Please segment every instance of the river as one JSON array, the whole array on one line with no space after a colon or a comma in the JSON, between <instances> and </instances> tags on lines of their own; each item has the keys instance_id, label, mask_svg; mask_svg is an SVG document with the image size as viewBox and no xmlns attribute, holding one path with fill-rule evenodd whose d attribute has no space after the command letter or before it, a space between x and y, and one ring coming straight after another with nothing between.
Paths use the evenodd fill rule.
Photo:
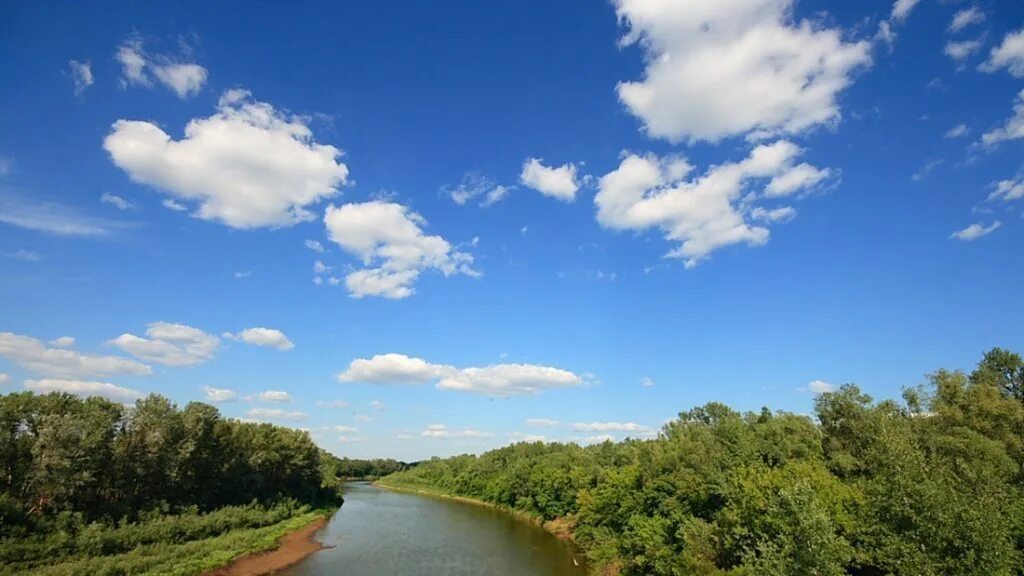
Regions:
<instances>
[{"instance_id":1,"label":"river","mask_svg":"<svg viewBox=\"0 0 1024 576\"><path fill-rule=\"evenodd\" d=\"M320 541L332 548L318 552L281 574L289 576L343 575L348 576L584 576L584 569L574 566L571 546L552 536L539 527L492 508L432 497L388 491L365 483L348 483L346 487L344 504L318 535Z\"/></svg>"}]
</instances>

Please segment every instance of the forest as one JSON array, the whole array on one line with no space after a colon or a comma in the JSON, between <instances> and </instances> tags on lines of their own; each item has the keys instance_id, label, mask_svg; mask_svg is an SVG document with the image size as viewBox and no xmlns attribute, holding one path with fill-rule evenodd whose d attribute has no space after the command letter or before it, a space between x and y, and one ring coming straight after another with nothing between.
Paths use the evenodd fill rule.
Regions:
<instances>
[{"instance_id":1,"label":"forest","mask_svg":"<svg viewBox=\"0 0 1024 576\"><path fill-rule=\"evenodd\" d=\"M0 574L116 574L139 573L193 574L222 564L243 553L274 547L277 538L335 510L341 501L338 459L318 448L307 433L278 426L224 419L213 406L193 402L181 409L162 396L150 395L129 407L97 397L82 398L60 393L41 395L25 392L0 396Z\"/></svg>"},{"instance_id":2,"label":"forest","mask_svg":"<svg viewBox=\"0 0 1024 576\"><path fill-rule=\"evenodd\" d=\"M583 446L555 443L521 443L484 453L431 460L383 479L382 484L474 498L529 515L574 539L597 574L666 576L715 575L743 576L1024 575L1024 362L1018 354L996 348L986 354L972 373L939 370L928 376L926 384L905 389L902 401L876 401L852 384L817 396L813 416L769 411L740 413L716 402L684 412L663 427L657 439Z\"/></svg>"}]
</instances>

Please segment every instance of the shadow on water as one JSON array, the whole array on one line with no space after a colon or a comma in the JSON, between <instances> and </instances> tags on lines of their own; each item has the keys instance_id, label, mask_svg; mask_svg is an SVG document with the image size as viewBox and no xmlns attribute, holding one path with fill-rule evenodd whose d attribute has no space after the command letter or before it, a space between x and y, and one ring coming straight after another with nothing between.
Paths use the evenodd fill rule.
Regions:
<instances>
[{"instance_id":1,"label":"shadow on water","mask_svg":"<svg viewBox=\"0 0 1024 576\"><path fill-rule=\"evenodd\" d=\"M318 536L325 545L336 547L321 551L282 573L288 576L341 575L352 576L583 576L586 572L573 564L573 552L570 545L552 536L539 527L492 508L441 499L388 491L363 483L346 484L345 503Z\"/></svg>"}]
</instances>

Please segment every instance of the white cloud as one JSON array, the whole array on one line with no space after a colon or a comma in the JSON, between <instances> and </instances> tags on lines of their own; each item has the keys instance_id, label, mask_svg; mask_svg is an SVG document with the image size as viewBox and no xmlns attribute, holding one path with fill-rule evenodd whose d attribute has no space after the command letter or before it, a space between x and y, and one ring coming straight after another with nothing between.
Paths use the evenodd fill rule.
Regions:
<instances>
[{"instance_id":1,"label":"white cloud","mask_svg":"<svg viewBox=\"0 0 1024 576\"><path fill-rule=\"evenodd\" d=\"M1005 201L1010 201L1024 198L1024 179L1008 179L997 182L993 185L994 191L989 195L988 200L992 200L1001 199Z\"/></svg>"},{"instance_id":2,"label":"white cloud","mask_svg":"<svg viewBox=\"0 0 1024 576\"><path fill-rule=\"evenodd\" d=\"M541 427L553 427L561 425L561 422L552 419L544 418L531 418L524 421L528 426Z\"/></svg>"},{"instance_id":3,"label":"white cloud","mask_svg":"<svg viewBox=\"0 0 1024 576\"><path fill-rule=\"evenodd\" d=\"M978 68L986 72L994 72L1005 67L1012 76L1019 78L1024 78L1024 28L1015 32L1008 33L1004 38L1001 44L992 50L988 60Z\"/></svg>"},{"instance_id":4,"label":"white cloud","mask_svg":"<svg viewBox=\"0 0 1024 576\"><path fill-rule=\"evenodd\" d=\"M48 343L52 346L59 348L69 348L74 346L76 341L74 337L68 336L63 336L49 341Z\"/></svg>"},{"instance_id":5,"label":"white cloud","mask_svg":"<svg viewBox=\"0 0 1024 576\"><path fill-rule=\"evenodd\" d=\"M103 193L100 198L101 202L112 205L121 210L129 210L134 208L134 205L121 197L110 193Z\"/></svg>"},{"instance_id":6,"label":"white cloud","mask_svg":"<svg viewBox=\"0 0 1024 576\"><path fill-rule=\"evenodd\" d=\"M305 244L306 248L319 253L323 253L324 249L323 245L317 240L307 239L304 244Z\"/></svg>"},{"instance_id":7,"label":"white cloud","mask_svg":"<svg viewBox=\"0 0 1024 576\"><path fill-rule=\"evenodd\" d=\"M260 420L295 421L305 420L309 415L300 411L289 411L281 409L261 408L254 408L245 413L249 418Z\"/></svg>"},{"instance_id":8,"label":"white cloud","mask_svg":"<svg viewBox=\"0 0 1024 576\"><path fill-rule=\"evenodd\" d=\"M492 437L493 433L484 432L469 428L459 429L451 429L441 423L427 426L425 430L421 433L422 436L432 438L483 438Z\"/></svg>"},{"instance_id":9,"label":"white cloud","mask_svg":"<svg viewBox=\"0 0 1024 576\"><path fill-rule=\"evenodd\" d=\"M275 329L260 327L253 327L241 331L236 334L226 333L222 335L226 338L258 346L275 348L281 351L285 351L293 349L294 345L286 336L283 332Z\"/></svg>"},{"instance_id":10,"label":"white cloud","mask_svg":"<svg viewBox=\"0 0 1024 576\"><path fill-rule=\"evenodd\" d=\"M411 435L403 433L399 433L395 435L395 439L403 441L408 441L414 439Z\"/></svg>"},{"instance_id":11,"label":"white cloud","mask_svg":"<svg viewBox=\"0 0 1024 576\"><path fill-rule=\"evenodd\" d=\"M353 433L358 432L358 429L350 426L344 425L336 425L331 427L332 430L343 433Z\"/></svg>"},{"instance_id":12,"label":"white cloud","mask_svg":"<svg viewBox=\"0 0 1024 576\"><path fill-rule=\"evenodd\" d=\"M255 399L262 402L283 403L291 402L294 400L289 393L285 391L267 390L256 394Z\"/></svg>"},{"instance_id":13,"label":"white cloud","mask_svg":"<svg viewBox=\"0 0 1024 576\"><path fill-rule=\"evenodd\" d=\"M6 257L29 262L40 262L43 258L41 254L33 250L21 249L5 254Z\"/></svg>"},{"instance_id":14,"label":"white cloud","mask_svg":"<svg viewBox=\"0 0 1024 576\"><path fill-rule=\"evenodd\" d=\"M921 0L896 0L894 3L891 14L891 19L898 21L901 21L906 19L914 8Z\"/></svg>"},{"instance_id":15,"label":"white cloud","mask_svg":"<svg viewBox=\"0 0 1024 576\"><path fill-rule=\"evenodd\" d=\"M140 359L169 366L191 366L211 360L220 344L219 338L196 328L182 324L155 322L148 325L145 338L128 333L123 334L108 342L113 345Z\"/></svg>"},{"instance_id":16,"label":"white cloud","mask_svg":"<svg viewBox=\"0 0 1024 576\"><path fill-rule=\"evenodd\" d=\"M441 192L450 197L457 205L463 205L478 198L482 198L479 204L483 207L488 207L504 199L510 193L508 188L493 181L479 173L471 172L465 174L460 184L454 187L446 186L441 188Z\"/></svg>"},{"instance_id":17,"label":"white cloud","mask_svg":"<svg viewBox=\"0 0 1024 576\"><path fill-rule=\"evenodd\" d=\"M954 15L949 27L949 32L958 32L969 26L983 22L985 20L985 16L983 12L975 6L957 11Z\"/></svg>"},{"instance_id":18,"label":"white cloud","mask_svg":"<svg viewBox=\"0 0 1024 576\"><path fill-rule=\"evenodd\" d=\"M794 144L784 140L755 147L747 158L737 163L726 163L713 166L700 176L688 179L693 168L684 158L673 156L660 158L652 154L641 156L630 154L623 158L618 168L600 178L595 201L598 221L604 227L622 230L660 229L667 240L680 244L666 256L684 259L687 268L694 266L717 249L734 244L762 245L769 240L769 230L763 226L751 224L747 217L766 216L764 212L753 214L757 193L746 193L751 180L771 180L764 191L765 196L791 195L819 184L832 173L804 164L795 165L795 160L803 151Z\"/></svg>"},{"instance_id":19,"label":"white cloud","mask_svg":"<svg viewBox=\"0 0 1024 576\"><path fill-rule=\"evenodd\" d=\"M313 270L315 274L325 274L331 270L332 268L326 265L320 260L316 260L314 263Z\"/></svg>"},{"instance_id":20,"label":"white cloud","mask_svg":"<svg viewBox=\"0 0 1024 576\"><path fill-rule=\"evenodd\" d=\"M185 211L189 208L171 198L168 198L163 200L161 204L166 208L175 211Z\"/></svg>"},{"instance_id":21,"label":"white cloud","mask_svg":"<svg viewBox=\"0 0 1024 576\"><path fill-rule=\"evenodd\" d=\"M119 229L127 227L126 223L87 216L76 209L67 205L44 201L0 189L0 222L30 230L62 236L106 236Z\"/></svg>"},{"instance_id":22,"label":"white cloud","mask_svg":"<svg viewBox=\"0 0 1024 576\"><path fill-rule=\"evenodd\" d=\"M977 40L968 40L964 41L953 41L947 42L944 49L944 53L956 62L961 63L981 48L981 41Z\"/></svg>"},{"instance_id":23,"label":"white cloud","mask_svg":"<svg viewBox=\"0 0 1024 576\"><path fill-rule=\"evenodd\" d=\"M520 176L520 182L525 186L535 190L547 196L566 202L573 202L579 187L577 180L577 167L573 164L566 164L556 167L544 166L542 159L530 158L524 162Z\"/></svg>"},{"instance_id":24,"label":"white cloud","mask_svg":"<svg viewBox=\"0 0 1024 576\"><path fill-rule=\"evenodd\" d=\"M9 375L8 375L4 373L0 373L0 386L6 385L8 383L10 379Z\"/></svg>"},{"instance_id":25,"label":"white cloud","mask_svg":"<svg viewBox=\"0 0 1024 576\"><path fill-rule=\"evenodd\" d=\"M147 375L153 373L150 367L130 359L116 356L97 356L82 354L75 351L61 348L48 348L41 341L31 337L5 332L0 334L0 357L4 357L27 370L45 375L66 378L75 378L85 376L140 375Z\"/></svg>"},{"instance_id":26,"label":"white cloud","mask_svg":"<svg viewBox=\"0 0 1024 576\"><path fill-rule=\"evenodd\" d=\"M355 414L351 417L356 421L365 422L370 422L374 420L372 416L365 414Z\"/></svg>"},{"instance_id":27,"label":"white cloud","mask_svg":"<svg viewBox=\"0 0 1024 576\"><path fill-rule=\"evenodd\" d=\"M626 432L639 433L652 431L649 427L632 422L580 422L571 424L571 429L575 431L586 432Z\"/></svg>"},{"instance_id":28,"label":"white cloud","mask_svg":"<svg viewBox=\"0 0 1024 576\"><path fill-rule=\"evenodd\" d=\"M149 87L153 84L150 73L163 85L174 92L179 98L184 99L199 93L207 80L208 72L204 67L194 63L179 62L165 55L149 54L145 51L143 41L136 37L128 40L119 46L115 56L122 68L122 86L137 85Z\"/></svg>"},{"instance_id":29,"label":"white cloud","mask_svg":"<svg viewBox=\"0 0 1024 576\"><path fill-rule=\"evenodd\" d=\"M389 384L415 384L439 380L453 368L429 363L423 360L395 353L376 355L369 359L354 359L347 370L338 375L340 382L351 382Z\"/></svg>"},{"instance_id":30,"label":"white cloud","mask_svg":"<svg viewBox=\"0 0 1024 576\"><path fill-rule=\"evenodd\" d=\"M819 394L836 391L836 386L822 380L815 380L808 383L806 387L807 390L815 394Z\"/></svg>"},{"instance_id":31,"label":"white cloud","mask_svg":"<svg viewBox=\"0 0 1024 576\"><path fill-rule=\"evenodd\" d=\"M94 77L91 69L91 65L89 61L81 62L74 60L70 60L69 65L70 75L72 79L74 88L73 89L75 95L79 96L94 83Z\"/></svg>"},{"instance_id":32,"label":"white cloud","mask_svg":"<svg viewBox=\"0 0 1024 576\"><path fill-rule=\"evenodd\" d=\"M622 45L641 44L647 56L643 80L618 84L618 97L634 115L642 120L647 135L672 141L714 141L731 136L752 133L756 137L782 133L797 134L815 126L837 122L840 117L837 95L851 83L854 72L870 63L870 42L843 42L843 31L805 20L796 23L792 18L794 0L693 0L683 3L672 0L615 0L617 15L629 30L621 41Z\"/></svg>"},{"instance_id":33,"label":"white cloud","mask_svg":"<svg viewBox=\"0 0 1024 576\"><path fill-rule=\"evenodd\" d=\"M438 389L473 392L493 396L532 395L547 389L578 387L585 383L583 378L569 371L557 368L526 364L500 364L477 368L457 368L453 366L429 363L421 359L393 353L374 356L369 359L355 359L347 370L338 375L340 382L354 382L388 384L412 384L435 382Z\"/></svg>"},{"instance_id":34,"label":"white cloud","mask_svg":"<svg viewBox=\"0 0 1024 576\"><path fill-rule=\"evenodd\" d=\"M972 241L988 235L1001 227L1001 222L997 220L988 225L981 223L975 223L970 225L963 229L953 232L949 237L963 241Z\"/></svg>"},{"instance_id":35,"label":"white cloud","mask_svg":"<svg viewBox=\"0 0 1024 576\"><path fill-rule=\"evenodd\" d=\"M575 438L572 440L578 443L586 445L589 444L601 444L607 442L614 442L615 438L608 434L602 434L600 435L595 435L587 437Z\"/></svg>"},{"instance_id":36,"label":"white cloud","mask_svg":"<svg viewBox=\"0 0 1024 576\"><path fill-rule=\"evenodd\" d=\"M783 223L788 222L796 217L797 212L794 208L787 206L770 209L766 209L762 207L756 207L749 213L752 220L770 223Z\"/></svg>"},{"instance_id":37,"label":"white cloud","mask_svg":"<svg viewBox=\"0 0 1024 576\"><path fill-rule=\"evenodd\" d=\"M196 217L223 222L231 227L244 229L273 226L287 226L314 218L308 207L335 194L348 177L348 167L338 161L342 152L333 146L316 143L304 117L286 115L267 103L252 100L249 92L237 89L225 92L219 100L217 112L210 117L193 119L187 124L183 139L175 140L152 122L118 119L103 144L115 164L127 173L133 181L155 187L173 196L163 205L175 210L182 206L178 200L198 203Z\"/></svg>"},{"instance_id":38,"label":"white cloud","mask_svg":"<svg viewBox=\"0 0 1024 576\"><path fill-rule=\"evenodd\" d=\"M656 384L653 379L647 376L645 376L640 379L640 387L652 387Z\"/></svg>"},{"instance_id":39,"label":"white cloud","mask_svg":"<svg viewBox=\"0 0 1024 576\"><path fill-rule=\"evenodd\" d=\"M954 139L962 137L967 135L970 131L966 124L961 123L951 128L944 134L944 138L949 139Z\"/></svg>"},{"instance_id":40,"label":"white cloud","mask_svg":"<svg viewBox=\"0 0 1024 576\"><path fill-rule=\"evenodd\" d=\"M924 179L938 167L944 163L944 160L940 159L929 159L911 176L912 180L916 182L922 181Z\"/></svg>"},{"instance_id":41,"label":"white cloud","mask_svg":"<svg viewBox=\"0 0 1024 576\"><path fill-rule=\"evenodd\" d=\"M136 400L145 396L142 392L108 383L89 381L57 379L42 379L38 380L26 380L24 384L26 389L36 393L43 394L54 392L61 392L83 396L100 396L112 400L124 402Z\"/></svg>"},{"instance_id":42,"label":"white cloud","mask_svg":"<svg viewBox=\"0 0 1024 576\"><path fill-rule=\"evenodd\" d=\"M205 400L209 402L230 402L237 399L238 395L235 391L228 389L220 389L207 386L203 386L202 389L205 395Z\"/></svg>"},{"instance_id":43,"label":"white cloud","mask_svg":"<svg viewBox=\"0 0 1024 576\"><path fill-rule=\"evenodd\" d=\"M444 237L425 235L422 228L427 223L423 217L404 206L393 202L372 201L327 207L324 220L330 239L347 252L361 259L365 268L349 273L344 280L351 297L377 296L395 299L405 298L415 293L413 286L422 271L434 268L446 276L457 274L480 276L472 267L474 259L471 254L455 249Z\"/></svg>"},{"instance_id":44,"label":"white cloud","mask_svg":"<svg viewBox=\"0 0 1024 576\"><path fill-rule=\"evenodd\" d=\"M386 410L386 406L384 402L378 400L374 400L370 402L370 406L377 411L382 411Z\"/></svg>"},{"instance_id":45,"label":"white cloud","mask_svg":"<svg viewBox=\"0 0 1024 576\"><path fill-rule=\"evenodd\" d=\"M994 146L1004 141L1013 140L1024 138L1024 89L1018 95L1013 107L1013 115L1000 127L983 134L982 139L982 143L987 146Z\"/></svg>"},{"instance_id":46,"label":"white cloud","mask_svg":"<svg viewBox=\"0 0 1024 576\"><path fill-rule=\"evenodd\" d=\"M247 270L245 271L238 271L233 274L234 278L239 279L244 279L249 277L253 274L251 270Z\"/></svg>"}]
</instances>

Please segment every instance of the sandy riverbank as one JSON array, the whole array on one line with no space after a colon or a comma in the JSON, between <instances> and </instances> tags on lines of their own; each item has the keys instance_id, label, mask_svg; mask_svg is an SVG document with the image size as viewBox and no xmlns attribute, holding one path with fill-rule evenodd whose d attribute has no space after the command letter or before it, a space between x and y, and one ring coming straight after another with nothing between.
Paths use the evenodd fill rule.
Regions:
<instances>
[{"instance_id":1,"label":"sandy riverbank","mask_svg":"<svg viewBox=\"0 0 1024 576\"><path fill-rule=\"evenodd\" d=\"M327 547L315 539L315 533L327 523L327 518L320 518L310 524L298 530L285 535L280 538L276 549L244 555L236 559L226 566L206 572L202 576L261 576L277 572L295 564L304 559L308 556Z\"/></svg>"}]
</instances>

